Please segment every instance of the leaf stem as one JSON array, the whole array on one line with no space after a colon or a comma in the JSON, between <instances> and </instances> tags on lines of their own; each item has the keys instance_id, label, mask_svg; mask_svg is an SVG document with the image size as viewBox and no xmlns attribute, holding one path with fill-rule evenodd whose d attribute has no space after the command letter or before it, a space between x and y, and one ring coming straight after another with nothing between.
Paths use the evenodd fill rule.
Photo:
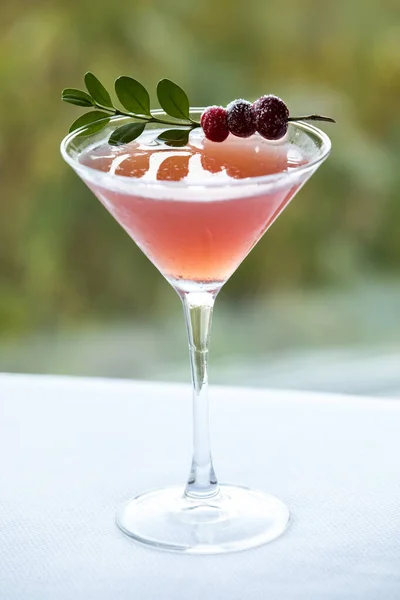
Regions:
<instances>
[{"instance_id":1,"label":"leaf stem","mask_svg":"<svg viewBox=\"0 0 400 600\"><path fill-rule=\"evenodd\" d=\"M333 119L329 117L313 114L312 115L293 117L289 117L288 122L295 121L301 121L299 120L306 121L323 121L327 122L336 123L337 122Z\"/></svg>"},{"instance_id":2,"label":"leaf stem","mask_svg":"<svg viewBox=\"0 0 400 600\"><path fill-rule=\"evenodd\" d=\"M200 127L200 123L190 119L186 121L181 122L174 120L161 119L153 115L149 116L141 115L134 113L125 111L115 108L107 108L95 102L95 107L113 116L124 116L133 118L151 123L157 123L169 125L182 126L189 126L193 129L199 127Z\"/></svg>"}]
</instances>

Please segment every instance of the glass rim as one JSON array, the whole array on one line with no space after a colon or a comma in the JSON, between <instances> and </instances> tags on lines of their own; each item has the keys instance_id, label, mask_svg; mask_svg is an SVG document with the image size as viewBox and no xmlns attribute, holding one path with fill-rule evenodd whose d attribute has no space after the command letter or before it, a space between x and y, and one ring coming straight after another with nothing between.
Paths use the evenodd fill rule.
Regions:
<instances>
[{"instance_id":1,"label":"glass rim","mask_svg":"<svg viewBox=\"0 0 400 600\"><path fill-rule=\"evenodd\" d=\"M307 134L314 134L322 143L318 156L313 160L295 167L290 170L253 177L238 179L232 179L228 181L213 181L209 180L188 182L182 181L144 181L140 178L124 176L98 170L81 163L75 158L71 157L68 151L69 144L89 126L84 126L66 135L61 142L60 149L63 159L76 171L88 174L90 179L102 179L102 181L111 181L123 183L132 187L137 186L164 188L229 188L252 185L271 184L289 178L296 177L317 167L326 159L331 150L331 140L325 132L315 126L300 120L290 122L288 127L294 127L301 130ZM130 117L122 115L110 117L110 123L129 119ZM190 107L190 113L202 113L206 107ZM166 115L165 111L161 109L151 110L151 115ZM177 120L176 127L185 125ZM132 117L132 122L136 119Z\"/></svg>"}]
</instances>

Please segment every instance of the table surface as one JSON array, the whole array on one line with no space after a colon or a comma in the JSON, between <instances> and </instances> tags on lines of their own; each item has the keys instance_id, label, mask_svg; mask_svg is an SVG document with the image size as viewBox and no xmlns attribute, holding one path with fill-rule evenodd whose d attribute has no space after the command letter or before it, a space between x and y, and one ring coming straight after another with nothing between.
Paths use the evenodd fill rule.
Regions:
<instances>
[{"instance_id":1,"label":"table surface","mask_svg":"<svg viewBox=\"0 0 400 600\"><path fill-rule=\"evenodd\" d=\"M292 523L286 533L275 542L257 549L233 554L206 556L181 555L145 548L122 534L113 523L117 507L137 492L177 482L184 482L189 468L191 448L191 407L189 386L112 380L10 375L0 375L0 600L125 600L170 600L396 600L400 599L400 402L394 400L237 388L211 387L211 417L215 465L220 479L270 491L286 501L292 513Z\"/></svg>"}]
</instances>

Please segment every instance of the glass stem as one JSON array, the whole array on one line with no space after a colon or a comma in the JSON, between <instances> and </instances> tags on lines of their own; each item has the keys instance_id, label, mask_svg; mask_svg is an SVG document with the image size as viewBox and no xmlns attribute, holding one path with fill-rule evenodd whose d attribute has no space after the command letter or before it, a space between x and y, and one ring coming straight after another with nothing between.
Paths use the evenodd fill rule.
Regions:
<instances>
[{"instance_id":1,"label":"glass stem","mask_svg":"<svg viewBox=\"0 0 400 600\"><path fill-rule=\"evenodd\" d=\"M218 494L219 488L212 461L210 442L208 398L208 362L209 342L213 308L216 294L208 292L181 293L187 328L193 388L193 456L191 469L185 492L186 497L198 500L210 498Z\"/></svg>"}]
</instances>

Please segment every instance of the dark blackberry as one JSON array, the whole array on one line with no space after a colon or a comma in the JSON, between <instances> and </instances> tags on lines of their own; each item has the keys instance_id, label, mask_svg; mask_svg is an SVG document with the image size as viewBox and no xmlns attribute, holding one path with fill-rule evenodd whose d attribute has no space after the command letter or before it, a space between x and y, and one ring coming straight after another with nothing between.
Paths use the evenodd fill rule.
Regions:
<instances>
[{"instance_id":1,"label":"dark blackberry","mask_svg":"<svg viewBox=\"0 0 400 600\"><path fill-rule=\"evenodd\" d=\"M256 131L263 137L270 140L277 140L283 137L286 133L288 127L289 111L285 103L279 97L272 95L265 95L254 102L253 107L255 117Z\"/></svg>"},{"instance_id":2,"label":"dark blackberry","mask_svg":"<svg viewBox=\"0 0 400 600\"><path fill-rule=\"evenodd\" d=\"M227 115L227 125L230 133L238 137L249 137L256 132L255 116L252 104L245 100L240 99L232 101L226 108Z\"/></svg>"}]
</instances>

